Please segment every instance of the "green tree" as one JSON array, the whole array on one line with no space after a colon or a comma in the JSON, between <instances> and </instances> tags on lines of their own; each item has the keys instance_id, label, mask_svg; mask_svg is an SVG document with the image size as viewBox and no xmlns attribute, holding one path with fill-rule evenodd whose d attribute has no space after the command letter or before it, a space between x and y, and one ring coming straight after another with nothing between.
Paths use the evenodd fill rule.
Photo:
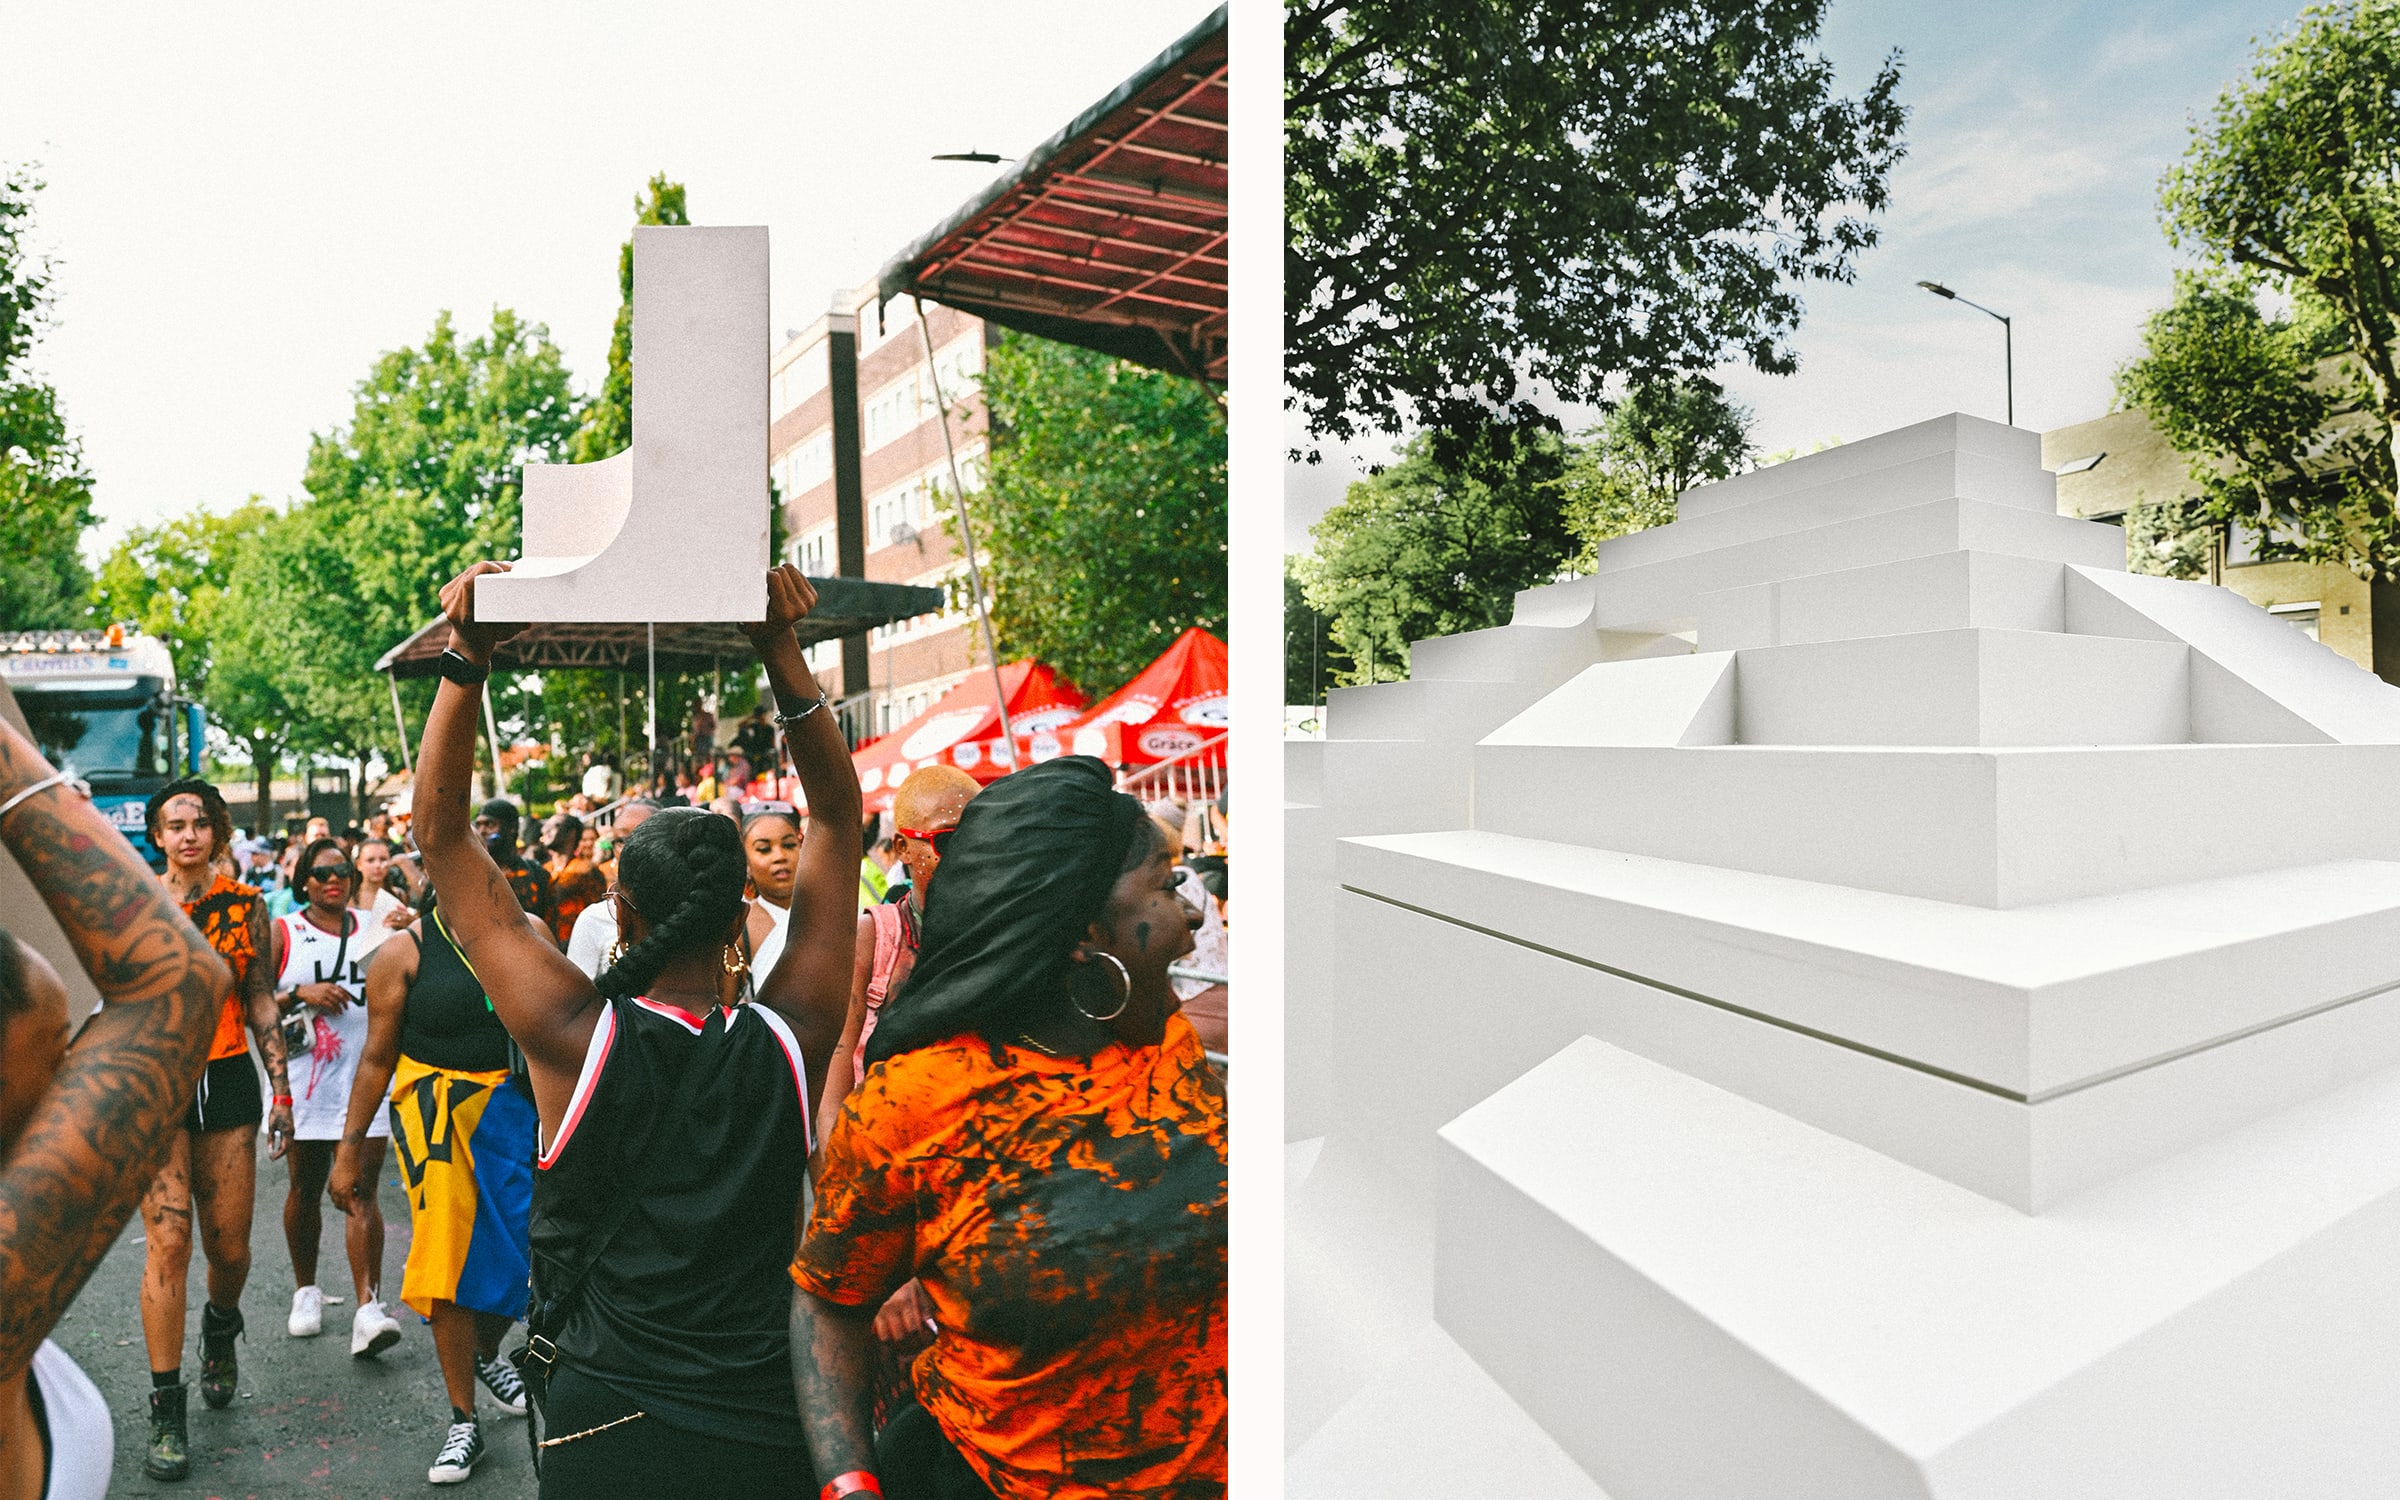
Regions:
<instances>
[{"instance_id":1,"label":"green tree","mask_svg":"<svg viewBox=\"0 0 2400 1500\"><path fill-rule=\"evenodd\" d=\"M2383 429L2361 405L2354 364L2343 351L2338 321L2306 288L2298 291L2292 316L2271 315L2259 306L2257 275L2237 268L2178 273L2175 301L2145 321L2143 353L2117 372L2118 399L2142 411L2172 447L2188 456L2198 500L2179 514L2187 525L2211 530L2238 525L2257 533L2263 555L2348 565L2372 577L2400 561L2400 525L2396 525Z\"/></svg>"},{"instance_id":2,"label":"green tree","mask_svg":"<svg viewBox=\"0 0 2400 1500\"><path fill-rule=\"evenodd\" d=\"M621 248L618 266L621 300L612 335L607 372L600 391L585 410L570 451L571 462L591 462L606 459L631 446L632 436L633 239L629 236ZM635 201L636 225L689 225L685 186L656 173Z\"/></svg>"},{"instance_id":3,"label":"green tree","mask_svg":"<svg viewBox=\"0 0 2400 1500\"><path fill-rule=\"evenodd\" d=\"M89 573L78 550L84 531L96 521L89 475L52 387L31 376L27 357L50 325L52 266L28 247L34 200L43 185L26 167L0 174L0 628L76 625L88 618Z\"/></svg>"},{"instance_id":4,"label":"green tree","mask_svg":"<svg viewBox=\"0 0 2400 1500\"><path fill-rule=\"evenodd\" d=\"M2350 0L2307 10L2289 33L2261 48L2250 77L2227 88L2208 121L2195 124L2186 156L2160 183L2161 218L2173 243L2202 253L2212 270L2179 278L2175 304L2150 321L2147 352L2125 375L2121 388L2194 462L2208 516L2244 520L2267 538L2317 561L2343 561L2365 576L2390 579L2400 571L2400 516L2395 516L2395 477L2400 465L2400 7L2389 0ZM2255 295L2262 286L2289 298L2291 317L2262 314Z\"/></svg>"},{"instance_id":5,"label":"green tree","mask_svg":"<svg viewBox=\"0 0 2400 1500\"><path fill-rule=\"evenodd\" d=\"M1313 704L1321 700L1326 690L1354 667L1331 634L1325 616L1308 603L1301 571L1306 558L1288 554L1283 561L1283 612L1285 649L1284 700L1287 704Z\"/></svg>"},{"instance_id":6,"label":"green tree","mask_svg":"<svg viewBox=\"0 0 2400 1500\"><path fill-rule=\"evenodd\" d=\"M1733 475L1751 458L1751 413L1705 377L1679 377L1638 385L1569 452L1561 482L1568 529L1579 543L1574 566L1590 569L1598 542L1674 521L1677 496L1687 488Z\"/></svg>"},{"instance_id":7,"label":"green tree","mask_svg":"<svg viewBox=\"0 0 2400 1500\"><path fill-rule=\"evenodd\" d=\"M232 512L220 516L203 508L157 525L132 527L108 553L94 579L92 594L98 616L108 621L133 621L141 631L167 642L182 692L203 696L211 664L211 644L218 610L242 547L254 545L278 513L255 494Z\"/></svg>"},{"instance_id":8,"label":"green tree","mask_svg":"<svg viewBox=\"0 0 2400 1500\"><path fill-rule=\"evenodd\" d=\"M1525 392L1544 385L1569 400L1597 404L1612 376L1649 378L1741 358L1766 373L1793 371L1803 284L1851 279L1902 149L1896 54L1855 100L1835 96L1832 63L1813 51L1825 0L1294 0L1286 9L1287 381L1315 436L1344 439L1409 423L1461 433L1492 419L1539 420Z\"/></svg>"},{"instance_id":9,"label":"green tree","mask_svg":"<svg viewBox=\"0 0 2400 1500\"><path fill-rule=\"evenodd\" d=\"M990 350L982 386L993 429L988 485L972 505L1002 655L1040 657L1092 692L1113 690L1192 625L1223 635L1227 616L1226 413L1215 392L1198 382L1067 345L1011 332Z\"/></svg>"},{"instance_id":10,"label":"green tree","mask_svg":"<svg viewBox=\"0 0 2400 1500\"><path fill-rule=\"evenodd\" d=\"M1571 550L1560 493L1568 452L1558 435L1533 427L1482 427L1449 458L1431 434L1420 433L1403 444L1398 461L1358 483L1311 528L1317 551L1296 565L1307 603L1328 620L1328 634L1352 664L1337 674L1344 683L1391 680L1408 675L1408 642L1505 623L1517 590L1552 579Z\"/></svg>"}]
</instances>

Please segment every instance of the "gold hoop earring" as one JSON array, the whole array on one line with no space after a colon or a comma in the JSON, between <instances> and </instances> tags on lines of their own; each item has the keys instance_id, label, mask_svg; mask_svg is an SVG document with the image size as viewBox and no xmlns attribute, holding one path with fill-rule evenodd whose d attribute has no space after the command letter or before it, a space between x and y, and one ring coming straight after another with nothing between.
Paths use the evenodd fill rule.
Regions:
<instances>
[{"instance_id":1,"label":"gold hoop earring","mask_svg":"<svg viewBox=\"0 0 2400 1500\"><path fill-rule=\"evenodd\" d=\"M613 968L621 962L629 948L621 935L606 952L603 962L603 970Z\"/></svg>"},{"instance_id":2,"label":"gold hoop earring","mask_svg":"<svg viewBox=\"0 0 2400 1500\"><path fill-rule=\"evenodd\" d=\"M724 948L721 961L725 973L738 981L749 972L749 964L747 955L741 951L738 945L728 943Z\"/></svg>"},{"instance_id":3,"label":"gold hoop earring","mask_svg":"<svg viewBox=\"0 0 2400 1500\"><path fill-rule=\"evenodd\" d=\"M1117 1006L1106 1014L1096 1014L1086 1009L1070 994L1070 1002L1074 1008L1087 1019L1096 1023L1104 1023L1121 1016L1129 1004L1132 986L1129 971L1123 962L1114 955L1104 950L1095 951L1095 957L1105 960L1115 968L1123 983L1124 991Z\"/></svg>"}]
</instances>

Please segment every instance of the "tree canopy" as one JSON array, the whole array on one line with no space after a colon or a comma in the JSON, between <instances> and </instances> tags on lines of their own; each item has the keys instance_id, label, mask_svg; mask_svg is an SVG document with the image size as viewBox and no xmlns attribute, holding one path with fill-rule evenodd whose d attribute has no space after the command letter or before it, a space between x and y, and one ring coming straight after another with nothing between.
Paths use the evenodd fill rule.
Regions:
<instances>
[{"instance_id":1,"label":"tree canopy","mask_svg":"<svg viewBox=\"0 0 2400 1500\"><path fill-rule=\"evenodd\" d=\"M1336 671L1343 682L1387 681L1407 675L1409 641L1505 623L1518 590L1553 579L1572 548L1559 491L1569 455L1564 439L1538 427L1479 428L1453 455L1426 432L1404 443L1397 461L1358 483L1311 528L1317 551L1294 564L1307 603L1326 617L1328 635L1349 665Z\"/></svg>"},{"instance_id":2,"label":"tree canopy","mask_svg":"<svg viewBox=\"0 0 2400 1500\"><path fill-rule=\"evenodd\" d=\"M988 486L971 504L1002 655L1041 658L1095 694L1122 684L1193 625L1224 635L1227 616L1226 413L1216 394L1201 382L1012 331L990 349L982 387L993 430Z\"/></svg>"},{"instance_id":3,"label":"tree canopy","mask_svg":"<svg viewBox=\"0 0 2400 1500\"><path fill-rule=\"evenodd\" d=\"M1544 421L1527 394L1538 384L1573 402L1600 404L1617 376L1645 381L1741 358L1762 372L1790 373L1805 284L1851 279L1858 254L1873 244L1904 122L1896 53L1854 99L1836 95L1831 64L1814 50L1825 0L1296 0L1286 8L1287 381L1313 435L1343 440L1408 424L1460 433L1493 421Z\"/></svg>"},{"instance_id":4,"label":"tree canopy","mask_svg":"<svg viewBox=\"0 0 2400 1500\"><path fill-rule=\"evenodd\" d=\"M11 629L71 625L87 619L90 575L78 548L83 533L97 518L80 447L69 430L54 388L31 375L27 358L48 328L52 304L51 265L27 245L35 197L44 185L26 168L15 168L0 176L0 627Z\"/></svg>"},{"instance_id":5,"label":"tree canopy","mask_svg":"<svg viewBox=\"0 0 2400 1500\"><path fill-rule=\"evenodd\" d=\"M2192 459L2202 520L2253 527L2270 551L2345 564L2367 577L2400 577L2400 509L2395 506L2396 447L2400 447L2400 7L2389 0L2351 0L2307 11L2290 32L2262 48L2249 77L2227 88L2208 120L2196 124L2184 159L2162 178L2159 208L2171 241L2204 256L2204 268L2178 277L2174 302L2148 321L2144 353L2120 374L2119 391ZM2262 308L2261 293L2275 293L2288 314Z\"/></svg>"},{"instance_id":6,"label":"tree canopy","mask_svg":"<svg viewBox=\"0 0 2400 1500\"><path fill-rule=\"evenodd\" d=\"M1601 541L1674 521L1677 495L1690 487L1731 476L1751 459L1751 414L1714 382L1694 375L1639 384L1569 452L1561 483L1566 526L1579 545L1573 565L1588 570Z\"/></svg>"}]
</instances>

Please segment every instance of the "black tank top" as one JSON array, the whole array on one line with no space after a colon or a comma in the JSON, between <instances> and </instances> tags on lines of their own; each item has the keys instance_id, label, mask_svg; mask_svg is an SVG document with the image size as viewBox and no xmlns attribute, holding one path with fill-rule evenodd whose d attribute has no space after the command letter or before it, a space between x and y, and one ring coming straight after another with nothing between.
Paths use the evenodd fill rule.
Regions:
<instances>
[{"instance_id":1,"label":"black tank top","mask_svg":"<svg viewBox=\"0 0 2400 1500\"><path fill-rule=\"evenodd\" d=\"M810 1131L800 1051L780 1016L748 1004L699 1016L646 999L615 1000L601 1016L562 1127L537 1164L530 1232L538 1276L544 1285L564 1284L617 1196L634 1192L638 1202L605 1250L557 1341L562 1359L669 1424L700 1433L777 1446L805 1447L794 1399L788 1332L791 1263Z\"/></svg>"},{"instance_id":2,"label":"black tank top","mask_svg":"<svg viewBox=\"0 0 2400 1500\"><path fill-rule=\"evenodd\" d=\"M418 974L408 993L401 1039L402 1054L431 1066L467 1072L497 1071L510 1067L509 1038L481 986L434 912L420 922Z\"/></svg>"}]
</instances>

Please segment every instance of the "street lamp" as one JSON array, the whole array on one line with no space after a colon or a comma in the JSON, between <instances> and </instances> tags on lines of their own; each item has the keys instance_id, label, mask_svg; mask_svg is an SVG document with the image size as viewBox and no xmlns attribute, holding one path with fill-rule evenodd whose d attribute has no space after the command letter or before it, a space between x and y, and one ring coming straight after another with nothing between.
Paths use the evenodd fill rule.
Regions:
<instances>
[{"instance_id":1,"label":"street lamp","mask_svg":"<svg viewBox=\"0 0 2400 1500\"><path fill-rule=\"evenodd\" d=\"M1916 285L1942 298L1959 302L1993 317L2002 323L2004 330L2004 346L2006 365L2006 405L2008 424L2013 427L2013 329L2010 318L1966 299L1951 289L1937 282L1921 280Z\"/></svg>"}]
</instances>

